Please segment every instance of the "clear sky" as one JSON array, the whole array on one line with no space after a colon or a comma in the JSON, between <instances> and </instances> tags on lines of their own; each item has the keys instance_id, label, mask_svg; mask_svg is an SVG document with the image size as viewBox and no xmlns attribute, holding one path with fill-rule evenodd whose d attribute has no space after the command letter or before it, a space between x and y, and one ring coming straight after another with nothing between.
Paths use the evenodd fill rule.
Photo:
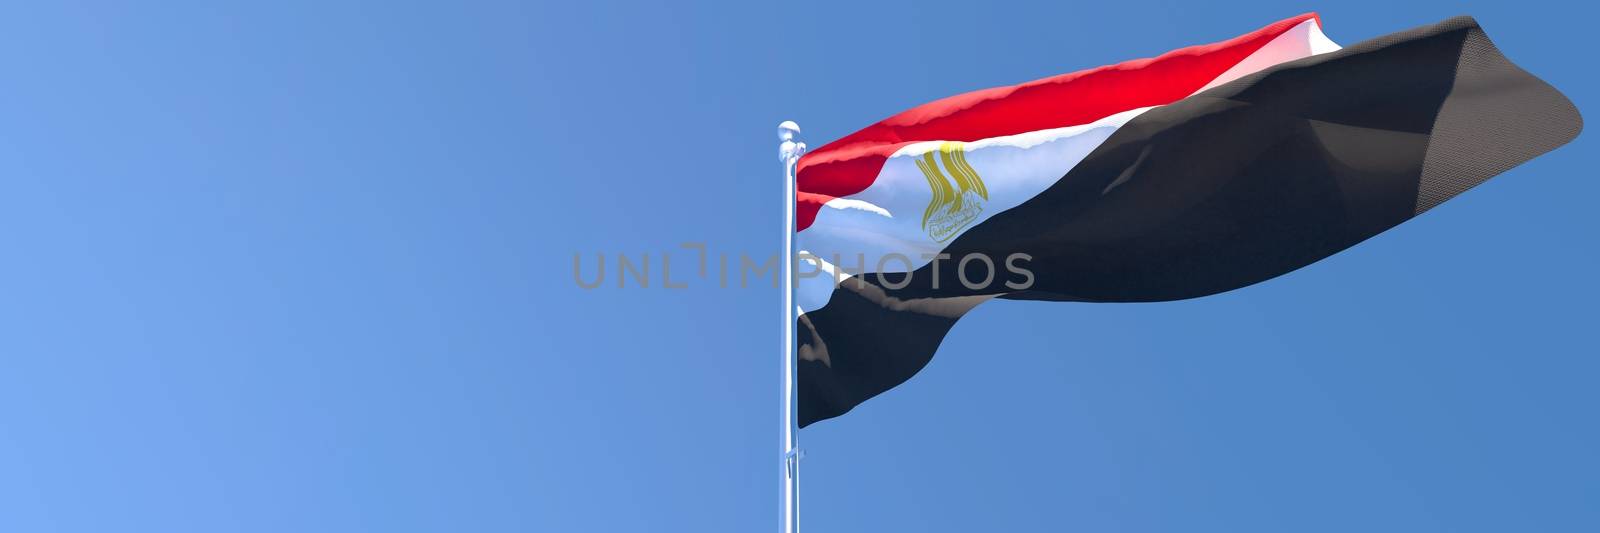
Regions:
<instances>
[{"instance_id":1,"label":"clear sky","mask_svg":"<svg viewBox=\"0 0 1600 533\"><path fill-rule=\"evenodd\" d=\"M1595 8L1572 2L1082 2L731 2L688 4L316 2L10 3L0 22L0 531L768 532L777 526L777 291L723 288L694 275L695 254L678 243L704 242L712 254L772 253L779 244L781 197L774 125L796 119L813 147L926 100L1216 41L1304 11L1321 11L1329 37L1346 44L1464 13L1476 16L1507 55L1593 114L1600 90L1591 55ZM1592 132L1356 249L1270 282L1206 299L1143 306L993 301L962 319L928 369L900 388L803 432L805 531L1474 532L1600 530L1599 388L1596 133ZM654 276L666 251L685 290L576 287L572 254L651 255Z\"/></svg>"}]
</instances>

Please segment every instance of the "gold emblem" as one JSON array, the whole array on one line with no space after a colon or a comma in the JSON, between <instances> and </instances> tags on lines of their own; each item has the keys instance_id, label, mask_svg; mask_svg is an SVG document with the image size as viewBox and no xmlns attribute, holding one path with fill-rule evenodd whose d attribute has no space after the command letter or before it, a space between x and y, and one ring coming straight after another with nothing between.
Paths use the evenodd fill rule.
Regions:
<instances>
[{"instance_id":1,"label":"gold emblem","mask_svg":"<svg viewBox=\"0 0 1600 533\"><path fill-rule=\"evenodd\" d=\"M943 142L937 151L930 151L915 162L928 181L933 195L922 220L922 228L937 242L945 242L978 218L988 197L988 192L980 176L966 160L964 142ZM940 162L945 170L941 173Z\"/></svg>"}]
</instances>

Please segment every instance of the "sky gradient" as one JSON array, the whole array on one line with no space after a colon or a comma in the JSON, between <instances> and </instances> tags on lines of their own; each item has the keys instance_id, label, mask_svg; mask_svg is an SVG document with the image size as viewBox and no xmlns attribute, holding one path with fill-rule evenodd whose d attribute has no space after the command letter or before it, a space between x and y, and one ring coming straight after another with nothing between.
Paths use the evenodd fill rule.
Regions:
<instances>
[{"instance_id":1,"label":"sky gradient","mask_svg":"<svg viewBox=\"0 0 1600 533\"><path fill-rule=\"evenodd\" d=\"M1470 13L1511 60L1557 87L1586 113L1600 94L1587 39L1596 8L1562 3L1039 2L995 6L934 0L915 2L698 3L282 2L251 6L54 2L11 5L0 18L0 251L0 531L393 531L767 531L778 527L778 291L719 287L695 274L692 241L734 258L777 252L782 202L775 125L795 119L813 147L926 100L1221 40L1305 11L1320 11L1329 37L1342 45ZM805 531L1472 532L1600 530L1600 394L1594 306L1599 297L1594 133L1590 133L1349 251L1272 281L1205 299L1138 306L994 301L965 316L921 374L845 416L802 431ZM687 289L578 288L571 265L574 254L651 255L654 278L666 253Z\"/></svg>"}]
</instances>

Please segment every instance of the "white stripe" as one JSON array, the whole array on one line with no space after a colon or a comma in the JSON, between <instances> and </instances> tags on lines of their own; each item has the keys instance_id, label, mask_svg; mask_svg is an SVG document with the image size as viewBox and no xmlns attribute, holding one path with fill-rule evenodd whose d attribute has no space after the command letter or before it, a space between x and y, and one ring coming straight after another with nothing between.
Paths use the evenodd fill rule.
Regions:
<instances>
[{"instance_id":1,"label":"white stripe","mask_svg":"<svg viewBox=\"0 0 1600 533\"><path fill-rule=\"evenodd\" d=\"M868 189L850 197L831 200L824 205L810 227L799 234L799 249L823 260L823 266L813 262L801 272L820 267L831 273L838 264L849 272L904 272L920 268L968 229L1039 194L1053 184L1121 126L1148 108L1115 114L1090 124L1033 132L966 143L966 160L988 186L989 196L977 218L949 238L937 242L921 224L932 193L926 178L915 161L928 152L938 152L941 142L920 142L901 148L886 161L878 177ZM801 309L816 309L826 302L834 288L832 275L800 279L797 288Z\"/></svg>"},{"instance_id":2,"label":"white stripe","mask_svg":"<svg viewBox=\"0 0 1600 533\"><path fill-rule=\"evenodd\" d=\"M915 162L925 154L939 151L942 141L919 142L903 147L890 156L872 184L862 192L827 202L807 229L798 233L798 248L818 260L803 258L799 273L821 270L823 274L797 280L797 304L803 311L821 308L831 297L837 280L859 272L908 272L924 266L964 232L1003 211L1010 209L1048 189L1124 124L1151 108L1141 108L1112 115L1088 124L1032 132L965 143L965 158L988 188L988 200L979 202L982 211L962 228L943 239L935 239L923 225L923 215L933 195L928 179ZM1277 64L1340 49L1323 35L1315 20L1308 20L1280 35L1202 88L1210 88ZM992 258L998 267L997 279L1003 278L1002 258ZM940 165L939 169L949 175L949 170Z\"/></svg>"},{"instance_id":3,"label":"white stripe","mask_svg":"<svg viewBox=\"0 0 1600 533\"><path fill-rule=\"evenodd\" d=\"M1327 38L1321 30L1316 20L1312 19L1303 22L1276 37L1200 89L1196 93L1233 81L1250 74L1278 64L1341 49L1341 47Z\"/></svg>"}]
</instances>

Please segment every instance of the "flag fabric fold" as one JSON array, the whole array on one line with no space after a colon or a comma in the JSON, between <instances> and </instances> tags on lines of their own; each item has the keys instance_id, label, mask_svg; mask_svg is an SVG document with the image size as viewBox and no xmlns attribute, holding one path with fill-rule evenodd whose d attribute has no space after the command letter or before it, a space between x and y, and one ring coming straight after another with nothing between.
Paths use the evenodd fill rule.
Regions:
<instances>
[{"instance_id":1,"label":"flag fabric fold","mask_svg":"<svg viewBox=\"0 0 1600 533\"><path fill-rule=\"evenodd\" d=\"M906 380L926 365L951 327L966 311L993 298L1097 302L1152 302L1200 297L1258 283L1325 258L1399 224L1523 162L1567 143L1582 129L1578 110L1554 88L1508 62L1472 18L1460 17L1341 48L1322 35L1319 17L1307 13L1221 43L1178 50L1167 55L947 98L896 115L808 154L798 163L798 244L813 275L797 280L799 425L838 416Z\"/></svg>"}]
</instances>

